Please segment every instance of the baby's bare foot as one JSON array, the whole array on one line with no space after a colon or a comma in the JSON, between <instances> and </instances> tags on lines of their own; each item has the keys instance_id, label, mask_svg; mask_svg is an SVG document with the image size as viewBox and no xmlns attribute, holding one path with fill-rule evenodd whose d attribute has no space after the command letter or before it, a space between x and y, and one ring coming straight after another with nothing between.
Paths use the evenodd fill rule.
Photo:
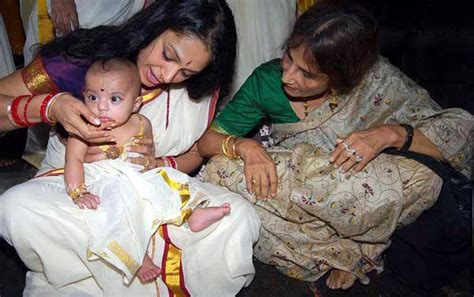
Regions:
<instances>
[{"instance_id":1,"label":"baby's bare foot","mask_svg":"<svg viewBox=\"0 0 474 297\"><path fill-rule=\"evenodd\" d=\"M341 270L337 269L333 269L330 273L330 274L326 281L326 285L331 289L341 289L346 290L353 286L355 281L357 278L355 275L346 271Z\"/></svg>"},{"instance_id":2,"label":"baby's bare foot","mask_svg":"<svg viewBox=\"0 0 474 297\"><path fill-rule=\"evenodd\" d=\"M226 215L230 213L231 209L229 203L225 203L220 206L214 207L199 208L195 209L191 215L188 220L188 224L192 232L197 232L201 231L219 220Z\"/></svg>"},{"instance_id":3,"label":"baby's bare foot","mask_svg":"<svg viewBox=\"0 0 474 297\"><path fill-rule=\"evenodd\" d=\"M137 276L139 279L143 284L148 282L153 281L161 274L161 269L153 263L152 259L147 255L145 255L142 266L140 268L137 273Z\"/></svg>"}]
</instances>

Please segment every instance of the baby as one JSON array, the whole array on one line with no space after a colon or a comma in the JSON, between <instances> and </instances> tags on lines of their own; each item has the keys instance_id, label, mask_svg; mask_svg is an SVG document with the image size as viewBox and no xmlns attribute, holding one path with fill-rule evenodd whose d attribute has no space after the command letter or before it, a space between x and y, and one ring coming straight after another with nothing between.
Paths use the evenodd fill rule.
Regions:
<instances>
[{"instance_id":1,"label":"baby","mask_svg":"<svg viewBox=\"0 0 474 297\"><path fill-rule=\"evenodd\" d=\"M141 137L152 138L152 127L150 121L145 117L137 113L143 100L140 96L141 84L137 67L130 61L123 59L111 59L104 61L98 61L92 64L85 75L85 87L83 95L86 106L100 118L101 122L110 123L111 128L110 133L115 139L115 143L98 144L108 159L115 159L122 155L123 147ZM73 201L80 208L97 209L100 203L100 198L87 190L85 183L84 162L89 148L95 146L76 136L70 135L67 141L66 152L65 174L64 174L66 190ZM226 203L217 207L195 208L187 221L191 230L197 232L202 230L214 223L230 212L230 205ZM161 271L146 253L142 265L137 274L138 278L143 282L147 282L153 280L160 275Z\"/></svg>"}]
</instances>

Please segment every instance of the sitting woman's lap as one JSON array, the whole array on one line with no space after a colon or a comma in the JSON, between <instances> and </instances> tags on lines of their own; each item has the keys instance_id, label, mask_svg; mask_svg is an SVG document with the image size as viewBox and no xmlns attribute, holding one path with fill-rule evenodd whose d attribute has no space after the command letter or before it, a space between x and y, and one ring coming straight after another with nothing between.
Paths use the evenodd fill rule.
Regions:
<instances>
[{"instance_id":1,"label":"sitting woman's lap","mask_svg":"<svg viewBox=\"0 0 474 297\"><path fill-rule=\"evenodd\" d=\"M312 281L320 277L331 268L335 268L355 273L362 282L369 282L364 274L373 269L382 269L380 255L388 247L390 237L396 228L412 222L425 210L433 205L441 188L441 179L429 169L418 162L401 157L382 154L372 161L364 171L352 176L344 176L329 163L328 156L318 155L314 145L299 145L293 150L273 148L269 150L276 163L279 180L278 196L271 199L257 199L247 192L242 164L219 156L214 158L208 163L203 176L205 181L216 183L240 194L254 204L262 224L260 237L254 249L255 256L261 261L274 265L285 274L295 278Z\"/></svg>"},{"instance_id":2,"label":"sitting woman's lap","mask_svg":"<svg viewBox=\"0 0 474 297\"><path fill-rule=\"evenodd\" d=\"M83 212L92 210L82 210L72 203L66 193L60 177L43 177L34 179L10 189L0 197L0 235L13 245L28 268L34 272L29 274L38 276L55 291L61 291L66 294L69 287L74 291L83 289L89 292L97 291L101 287L105 295L124 294L134 294L147 295L156 294L155 284L143 286L136 279L129 288L124 286L122 275L104 262L87 260L87 244L89 237L88 227L83 216ZM189 292L194 296L233 296L253 278L252 245L257 239L260 225L258 217L251 205L239 196L212 185L202 185L203 191L216 194L210 198L210 205L219 205L228 201L232 207L231 214L202 232L194 233L183 227L167 226L169 238L173 244L182 250L184 281ZM162 264L164 240L156 235L156 256L155 261L158 265ZM30 283L35 281L27 278L27 288L31 289L32 295L38 292ZM166 289L162 283L160 291ZM73 287L69 285L78 281ZM84 287L79 286L84 282Z\"/></svg>"},{"instance_id":3,"label":"sitting woman's lap","mask_svg":"<svg viewBox=\"0 0 474 297\"><path fill-rule=\"evenodd\" d=\"M51 285L60 287L74 281L90 277L90 273L81 261L86 255L86 251L80 252L80 242L87 242L86 230L80 212L76 211L77 207L69 200L61 184L45 182L39 179L34 179L22 184L18 185L5 192L0 199L0 215L2 223L0 235L12 245L14 246L22 260L29 269L36 272L43 272ZM62 260L68 260L67 266Z\"/></svg>"}]
</instances>

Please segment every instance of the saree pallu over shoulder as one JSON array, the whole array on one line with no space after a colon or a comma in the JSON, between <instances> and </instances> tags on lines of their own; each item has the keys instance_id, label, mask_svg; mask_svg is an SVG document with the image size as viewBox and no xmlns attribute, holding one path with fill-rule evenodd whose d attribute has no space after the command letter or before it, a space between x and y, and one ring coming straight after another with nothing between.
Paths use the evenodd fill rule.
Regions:
<instances>
[{"instance_id":1,"label":"saree pallu over shoulder","mask_svg":"<svg viewBox=\"0 0 474 297\"><path fill-rule=\"evenodd\" d=\"M59 92L60 90L48 73L45 68L41 56L37 55L33 61L23 69L21 73L23 81L30 92L35 95L38 94L46 94L52 92Z\"/></svg>"},{"instance_id":2,"label":"saree pallu over shoulder","mask_svg":"<svg viewBox=\"0 0 474 297\"><path fill-rule=\"evenodd\" d=\"M372 128L385 124L410 124L419 129L443 154L450 164L465 175L470 176L470 161L472 153L472 137L470 132L474 125L474 119L470 113L459 108L442 109L436 102L431 99L430 94L381 56L365 76L361 83L351 93L338 96L337 100L328 100L319 108L310 113L305 121L283 124L273 124L273 135L275 144L290 148L300 143L311 143L319 147L324 153L330 153L333 149L337 139L343 139L356 131Z\"/></svg>"}]
</instances>

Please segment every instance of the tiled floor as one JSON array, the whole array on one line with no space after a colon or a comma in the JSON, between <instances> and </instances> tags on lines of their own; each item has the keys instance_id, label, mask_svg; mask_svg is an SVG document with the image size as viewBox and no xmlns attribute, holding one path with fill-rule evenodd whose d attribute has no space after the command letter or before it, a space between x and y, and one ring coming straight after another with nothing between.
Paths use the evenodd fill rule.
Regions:
<instances>
[{"instance_id":1,"label":"tiled floor","mask_svg":"<svg viewBox=\"0 0 474 297\"><path fill-rule=\"evenodd\" d=\"M320 279L316 284L320 292L320 296L335 297L359 296L396 297L422 297L426 296L433 297L449 296L462 297L473 296L470 292L470 275L467 271L449 288L432 292L414 292L402 285L389 270L379 274L373 273L369 275L371 282L367 287L358 283L348 291L331 291L324 286L325 278ZM272 267L261 263L255 260L255 264L257 273L253 282L239 293L237 297L253 297L268 296L309 297L313 296L307 283L286 277L279 273ZM0 239L0 261L2 268L0 272L0 297L12 297L21 296L24 285L24 278L26 269L12 247ZM35 169L21 161L17 161L11 166L0 168L0 194L12 185L25 181L35 174Z\"/></svg>"}]
</instances>

